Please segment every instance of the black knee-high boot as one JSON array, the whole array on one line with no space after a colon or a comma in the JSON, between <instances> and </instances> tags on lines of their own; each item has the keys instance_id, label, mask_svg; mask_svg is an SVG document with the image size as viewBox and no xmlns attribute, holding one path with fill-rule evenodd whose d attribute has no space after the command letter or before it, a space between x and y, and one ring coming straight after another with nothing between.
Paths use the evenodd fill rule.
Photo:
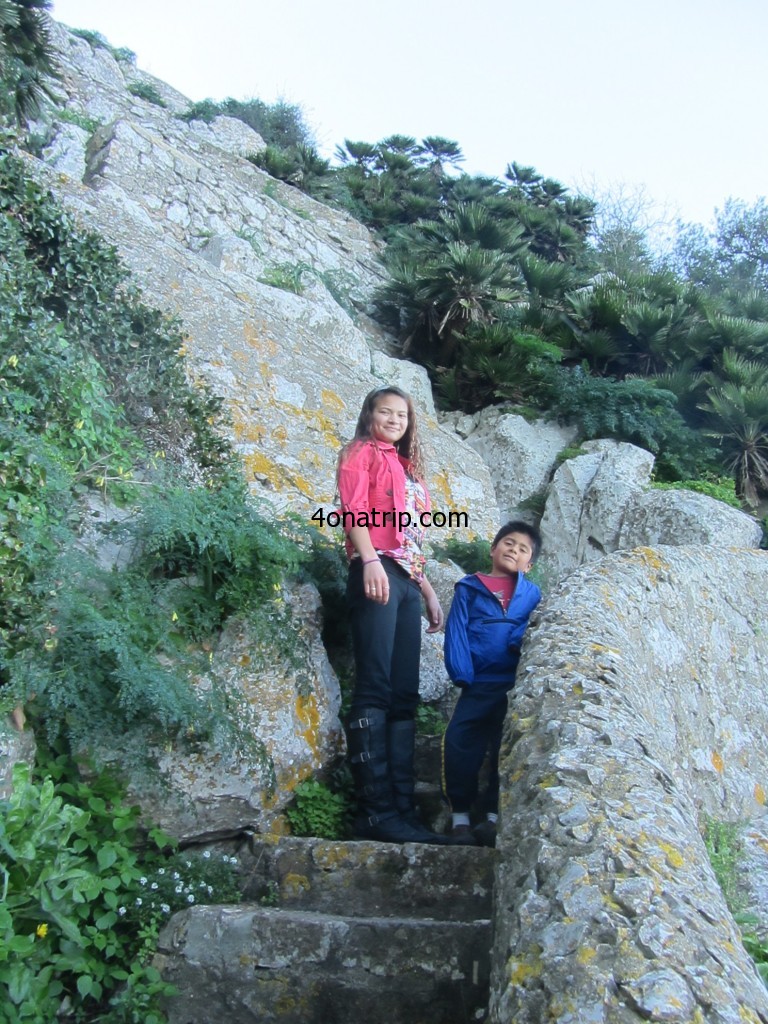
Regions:
<instances>
[{"instance_id":1,"label":"black knee-high boot","mask_svg":"<svg viewBox=\"0 0 768 1024\"><path fill-rule=\"evenodd\" d=\"M396 809L402 818L411 824L421 827L421 822L415 800L415 770L414 766L415 744L415 721L412 719L387 722L387 735L390 776Z\"/></svg>"},{"instance_id":2,"label":"black knee-high boot","mask_svg":"<svg viewBox=\"0 0 768 1024\"><path fill-rule=\"evenodd\" d=\"M448 837L438 835L404 820L396 808L390 770L387 741L388 735L386 712L376 708L362 708L355 711L350 717L348 724L348 752L358 806L358 812L353 825L355 837L395 843L416 842L442 845L448 843Z\"/></svg>"}]
</instances>

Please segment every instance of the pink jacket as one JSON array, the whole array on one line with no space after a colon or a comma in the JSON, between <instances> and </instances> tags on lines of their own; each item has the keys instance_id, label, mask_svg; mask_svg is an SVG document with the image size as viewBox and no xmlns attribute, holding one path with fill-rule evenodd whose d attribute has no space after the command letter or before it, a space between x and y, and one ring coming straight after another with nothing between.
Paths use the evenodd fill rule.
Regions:
<instances>
[{"instance_id":1,"label":"pink jacket","mask_svg":"<svg viewBox=\"0 0 768 1024\"><path fill-rule=\"evenodd\" d=\"M370 440L360 442L353 447L341 464L338 477L338 485L341 501L341 512L351 512L355 514L377 512L378 526L369 525L370 538L374 547L380 550L395 550L402 544L403 532L397 513L405 511L405 473L410 470L410 461L398 455L395 447L387 443ZM345 523L346 532L353 525L366 525L363 523ZM427 512L430 508L430 498L426 492ZM384 513L389 513L385 526L383 523Z\"/></svg>"}]
</instances>

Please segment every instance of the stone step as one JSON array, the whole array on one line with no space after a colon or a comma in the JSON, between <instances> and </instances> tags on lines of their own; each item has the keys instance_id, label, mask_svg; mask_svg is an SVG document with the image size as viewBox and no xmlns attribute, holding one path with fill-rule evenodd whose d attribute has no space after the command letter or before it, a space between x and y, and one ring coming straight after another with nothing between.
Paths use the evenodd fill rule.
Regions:
<instances>
[{"instance_id":1,"label":"stone step","mask_svg":"<svg viewBox=\"0 0 768 1024\"><path fill-rule=\"evenodd\" d=\"M465 1024L482 1018L488 995L491 927L489 919L467 922L383 916L343 916L249 905L192 908L177 913L161 933L156 961L165 980L177 986L177 993L166 1006L169 1024L424 1024ZM369 876L369 884L376 886L376 877Z\"/></svg>"},{"instance_id":2,"label":"stone step","mask_svg":"<svg viewBox=\"0 0 768 1024\"><path fill-rule=\"evenodd\" d=\"M327 913L343 913L348 916L421 917L439 920L470 921L491 916L493 885L496 851L488 848L459 846L449 847L424 844L390 844L368 841L346 842L290 837L270 841L256 835L239 854L239 869L244 898L256 902L275 901L282 908L301 909Z\"/></svg>"}]
</instances>

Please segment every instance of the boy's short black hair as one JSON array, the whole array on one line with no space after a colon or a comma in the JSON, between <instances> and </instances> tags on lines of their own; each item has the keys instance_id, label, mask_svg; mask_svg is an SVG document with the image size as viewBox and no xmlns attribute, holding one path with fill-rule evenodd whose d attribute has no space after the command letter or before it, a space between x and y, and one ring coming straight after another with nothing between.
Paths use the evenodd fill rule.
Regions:
<instances>
[{"instance_id":1,"label":"boy's short black hair","mask_svg":"<svg viewBox=\"0 0 768 1024\"><path fill-rule=\"evenodd\" d=\"M500 528L493 540L491 547L495 547L499 541L509 534L514 532L521 533L529 537L532 547L532 562L536 560L540 552L542 543L541 535L538 529L532 525L522 520L514 520L508 522Z\"/></svg>"}]
</instances>

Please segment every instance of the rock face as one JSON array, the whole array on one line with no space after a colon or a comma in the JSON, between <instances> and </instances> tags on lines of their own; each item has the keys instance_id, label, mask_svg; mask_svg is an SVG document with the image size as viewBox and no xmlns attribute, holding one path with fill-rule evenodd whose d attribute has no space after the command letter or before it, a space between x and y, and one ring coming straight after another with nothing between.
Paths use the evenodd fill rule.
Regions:
<instances>
[{"instance_id":1,"label":"rock face","mask_svg":"<svg viewBox=\"0 0 768 1024\"><path fill-rule=\"evenodd\" d=\"M643 1020L729 1022L768 1020L768 995L740 942L739 931L726 907L707 857L699 827L700 815L764 824L768 757L768 662L766 552L661 547L617 553L576 571L552 594L526 642L502 751L503 795L490 1020L494 1022L626 1022Z\"/></svg>"},{"instance_id":2,"label":"rock face","mask_svg":"<svg viewBox=\"0 0 768 1024\"><path fill-rule=\"evenodd\" d=\"M64 82L67 117L85 128L55 118L37 128L49 141L43 148L49 188L83 220L115 245L149 302L181 318L188 335L186 349L191 376L202 376L224 400L232 420L232 438L241 454L251 488L278 509L306 515L334 507L335 465L340 445L351 438L363 397L370 389L392 382L414 395L427 448L430 488L436 510L467 512L472 535L488 536L497 528L499 515L488 470L470 446L438 425L425 369L391 356L396 347L366 316L373 288L383 280L378 244L361 224L263 173L242 155L263 148L263 141L246 126L221 117L210 126L177 118L190 105L181 95L100 47L95 48L54 24L55 39L67 71ZM129 92L138 85L153 86L167 105L162 108Z\"/></svg>"},{"instance_id":3,"label":"rock face","mask_svg":"<svg viewBox=\"0 0 768 1024\"><path fill-rule=\"evenodd\" d=\"M737 547L759 547L762 530L754 518L710 497L685 490L650 490L654 459L652 454L633 445L609 440L596 440L582 444L582 454L566 461L557 470L550 485L541 526L543 545L542 562L554 577L559 578L577 566L618 550L650 545L716 544Z\"/></svg>"},{"instance_id":4,"label":"rock face","mask_svg":"<svg viewBox=\"0 0 768 1024\"><path fill-rule=\"evenodd\" d=\"M554 473L542 525L553 577L561 578L581 564L548 598L527 641L506 732L490 1015L493 1024L676 1022L768 1021L768 998L743 950L707 860L698 825L699 813L749 821L750 856L758 857L764 839L768 668L766 554L726 549L758 545L760 532L754 520L697 494L648 490L653 457L630 445L596 441ZM352 434L362 398L371 388L392 382L413 393L420 415L435 509L470 515L458 537L489 536L527 498L542 491L573 434L496 411L438 422L425 370L395 357L398 348L368 318L372 293L383 274L376 242L360 224L264 174L246 159L264 140L231 118L188 124L176 118L188 101L173 89L53 25L67 71L63 83L67 114L37 126L44 137L39 173L59 199L116 247L150 302L183 319L189 372L223 395L251 489L274 507L308 516L334 507L334 468L338 449ZM202 971L229 1021L265 1020L274 1004L304 1015L303 1005L289 1005L292 984L322 1020L360 1020L424 1020L435 1005L445 1021L467 1019L454 982L480 1007L476 978L488 922L467 929L466 955L455 955L447 920L424 927L425 946L413 946L414 928L395 917L383 923L370 907L352 924L332 914L310 924L301 907L281 926L275 910L255 907L185 911L162 939L170 973L183 982L178 1021L211 1019L192 978ZM212 748L158 753L169 786L141 797L146 811L179 839L201 841L273 827L296 782L331 763L341 753L338 686L319 642L318 597L309 587L285 595L295 606L291 657L278 647L261 652L259 637L231 621L199 686L223 685L253 739L225 760ZM348 1005L342 983L332 1003L312 1002L325 981L321 949L362 994ZM437 700L447 692L438 639L429 638L423 694ZM355 880L365 878L370 861L388 873L387 859L358 845ZM407 1013L415 975L440 997ZM3 740L0 762L34 756L12 735ZM158 106L129 91L152 85L166 106ZM314 865L329 873L333 857L313 849ZM445 602L455 572L449 566L438 583ZM635 547L695 542L714 547Z\"/></svg>"}]
</instances>

